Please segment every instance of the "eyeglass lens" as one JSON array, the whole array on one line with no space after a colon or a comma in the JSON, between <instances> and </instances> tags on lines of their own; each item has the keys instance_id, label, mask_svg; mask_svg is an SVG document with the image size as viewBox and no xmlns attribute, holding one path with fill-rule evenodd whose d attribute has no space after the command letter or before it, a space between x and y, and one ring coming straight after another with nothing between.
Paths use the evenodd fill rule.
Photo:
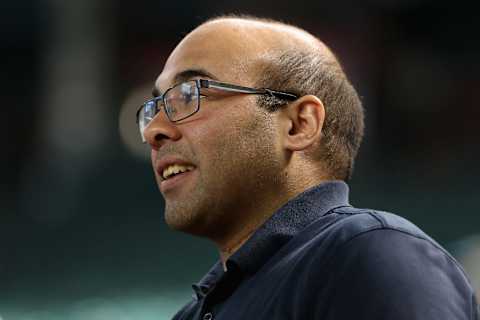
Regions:
<instances>
[{"instance_id":1,"label":"eyeglass lens","mask_svg":"<svg viewBox=\"0 0 480 320\"><path fill-rule=\"evenodd\" d=\"M165 111L170 121L178 121L186 118L195 113L199 107L199 95L200 97L199 89L195 81L191 81L182 83L166 91L163 100ZM139 127L143 142L145 141L144 130L153 119L156 114L159 110L157 107L158 99L153 99L145 103L139 114Z\"/></svg>"}]
</instances>

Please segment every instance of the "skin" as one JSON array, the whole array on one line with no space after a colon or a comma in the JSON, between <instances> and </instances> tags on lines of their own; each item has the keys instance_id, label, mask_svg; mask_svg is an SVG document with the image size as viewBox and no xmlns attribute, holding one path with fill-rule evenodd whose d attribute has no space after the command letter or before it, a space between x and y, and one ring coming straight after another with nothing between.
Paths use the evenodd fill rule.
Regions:
<instances>
[{"instance_id":1,"label":"skin","mask_svg":"<svg viewBox=\"0 0 480 320\"><path fill-rule=\"evenodd\" d=\"M226 259L242 245L260 225L264 223L275 211L296 195L328 178L324 173L320 164L311 160L307 154L320 140L325 111L322 103L317 97L310 95L304 96L277 112L269 113L257 107L255 95L213 95L201 100L201 110L193 116L178 123L170 123L162 111L158 114L144 131L145 137L151 148L152 167L167 156L174 156L193 164L196 168L188 176L173 188L161 191L165 199L165 219L170 228L211 239L218 247L224 266ZM240 19L224 19L203 24L184 38L171 54L155 84L156 89L162 92L178 82L177 75L183 71L193 69L202 69L214 76L217 81L253 87L262 66L273 54L290 46L305 50L316 50L328 55L329 51L314 37L295 28ZM163 179L155 172L159 188ZM286 41L285 33L290 35Z\"/></svg>"}]
</instances>

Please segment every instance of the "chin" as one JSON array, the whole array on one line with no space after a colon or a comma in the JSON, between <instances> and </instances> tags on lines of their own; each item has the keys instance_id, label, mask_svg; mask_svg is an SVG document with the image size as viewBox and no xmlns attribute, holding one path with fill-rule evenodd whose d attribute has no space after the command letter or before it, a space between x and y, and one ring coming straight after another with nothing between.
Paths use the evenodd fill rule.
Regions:
<instances>
[{"instance_id":1,"label":"chin","mask_svg":"<svg viewBox=\"0 0 480 320\"><path fill-rule=\"evenodd\" d=\"M168 226L173 230L200 236L205 234L205 219L200 218L202 216L198 211L190 210L178 210L178 208L174 209L166 205L165 212L165 221Z\"/></svg>"}]
</instances>

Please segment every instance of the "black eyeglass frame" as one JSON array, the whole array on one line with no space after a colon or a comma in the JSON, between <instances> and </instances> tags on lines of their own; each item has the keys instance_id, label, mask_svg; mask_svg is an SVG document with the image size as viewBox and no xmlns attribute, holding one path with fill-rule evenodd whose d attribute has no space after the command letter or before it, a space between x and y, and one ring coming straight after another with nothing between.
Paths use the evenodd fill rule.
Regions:
<instances>
[{"instance_id":1,"label":"black eyeglass frame","mask_svg":"<svg viewBox=\"0 0 480 320\"><path fill-rule=\"evenodd\" d=\"M186 81L187 82L195 82L198 91L200 94L200 89L217 89L225 91L246 94L251 94L266 95L284 100L291 101L298 99L298 96L294 94L265 88L251 88L212 80L200 79ZM154 115L157 115L160 110L160 108L157 101L161 101L165 109L166 103L165 102L165 98L168 94L169 91L181 85L186 82L183 82L169 88L161 95L147 101L139 107L136 113L136 123L139 124L139 115L142 109L149 103L154 102L155 104L155 111ZM197 105L194 112L180 119L172 120L166 110L165 113L170 121L175 123L190 117L200 110L200 99L197 99Z\"/></svg>"}]
</instances>

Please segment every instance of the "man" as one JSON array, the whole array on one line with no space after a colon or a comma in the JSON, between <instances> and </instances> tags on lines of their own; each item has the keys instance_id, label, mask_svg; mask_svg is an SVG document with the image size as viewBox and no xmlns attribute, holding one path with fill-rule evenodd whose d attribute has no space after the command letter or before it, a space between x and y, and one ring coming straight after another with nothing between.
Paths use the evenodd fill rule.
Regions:
<instances>
[{"instance_id":1,"label":"man","mask_svg":"<svg viewBox=\"0 0 480 320\"><path fill-rule=\"evenodd\" d=\"M363 136L363 111L358 97L335 57L326 45L306 31L277 22L249 17L221 17L206 22L187 35L171 54L155 84L154 97L140 108L137 117L142 137L151 147L151 159L159 189L165 199L165 219L170 228L211 239L218 246L220 259L198 284L194 285L194 299L175 315L174 319L315 319L332 320L353 319L478 319L473 291L458 263L441 247L411 223L395 215L366 209L357 209L349 205L347 181L352 172L353 162Z\"/></svg>"}]
</instances>

